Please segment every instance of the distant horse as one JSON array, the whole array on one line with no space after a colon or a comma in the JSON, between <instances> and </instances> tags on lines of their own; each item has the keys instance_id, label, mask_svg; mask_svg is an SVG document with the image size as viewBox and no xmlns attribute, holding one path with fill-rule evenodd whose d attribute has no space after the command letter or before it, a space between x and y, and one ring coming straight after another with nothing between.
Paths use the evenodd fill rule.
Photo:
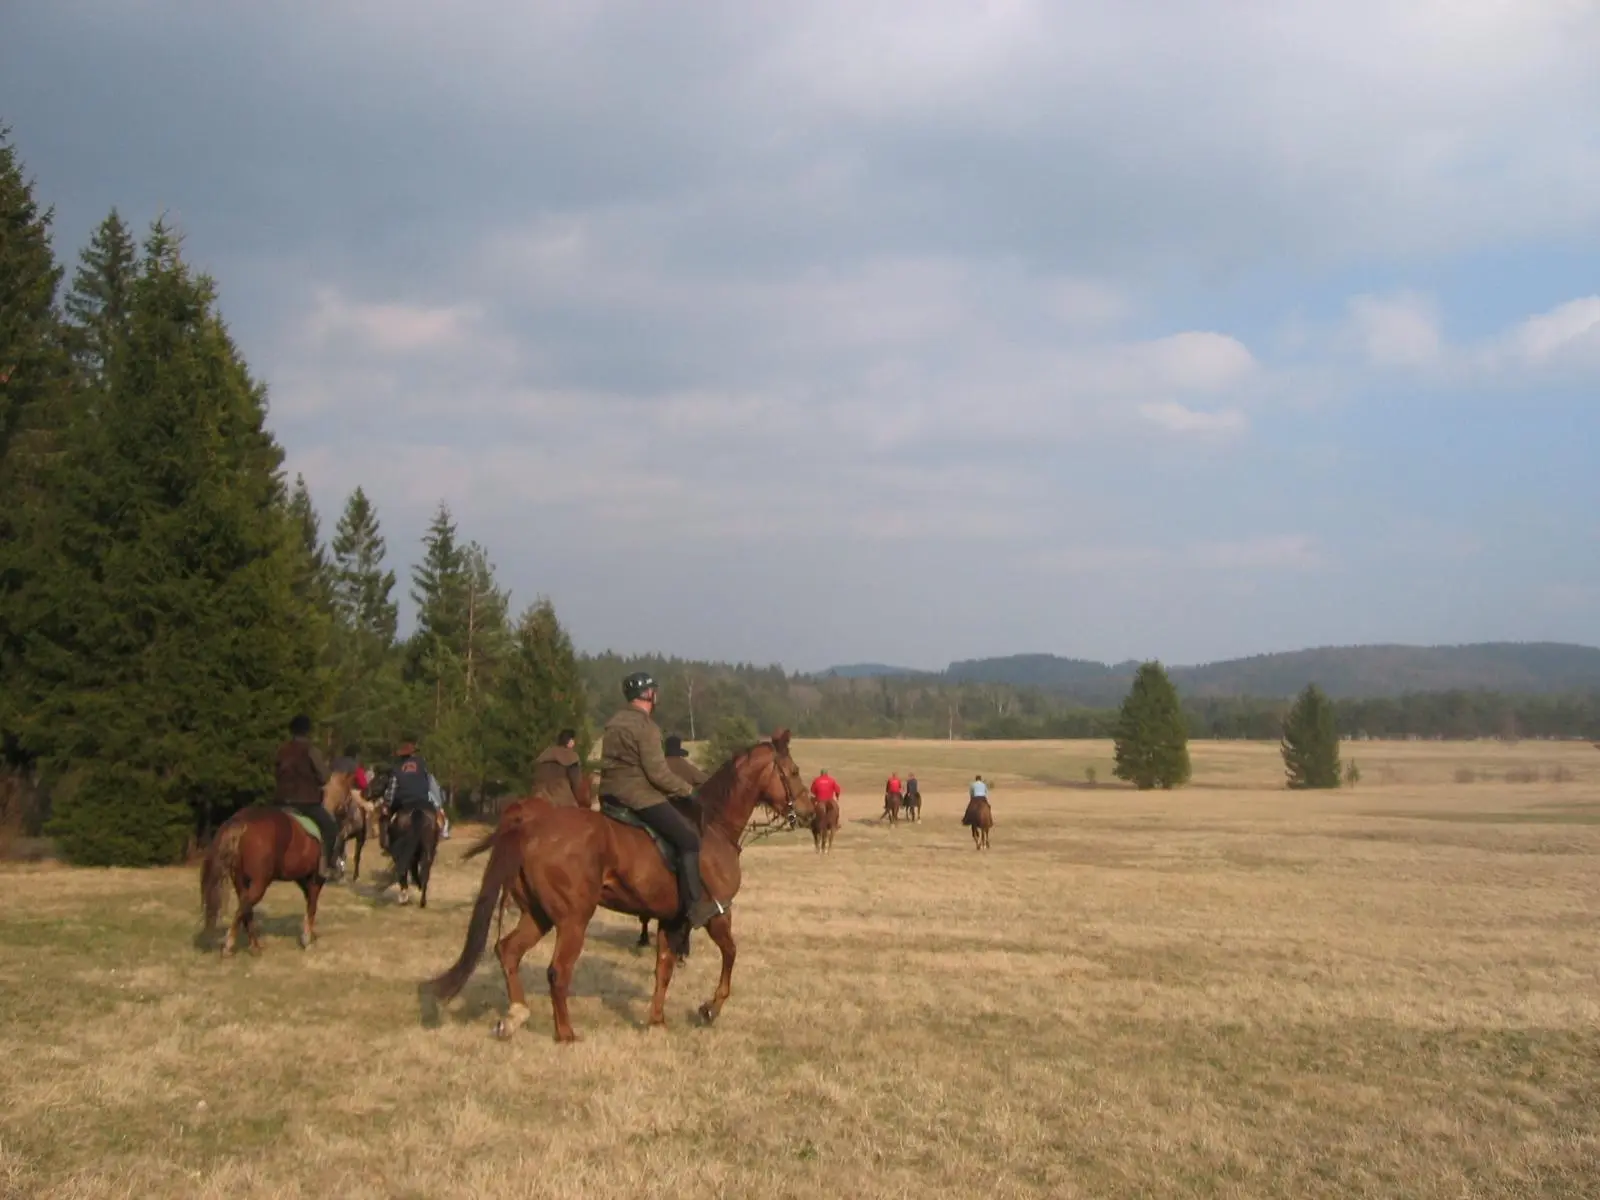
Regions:
<instances>
[{"instance_id":1,"label":"distant horse","mask_svg":"<svg viewBox=\"0 0 1600 1200\"><path fill-rule=\"evenodd\" d=\"M426 909L428 885L440 838L440 822L432 804L424 804L392 814L388 821L388 847L395 871L394 882L400 887L399 904L410 904L409 885L414 882L420 892L419 907Z\"/></svg>"},{"instance_id":2,"label":"distant horse","mask_svg":"<svg viewBox=\"0 0 1600 1200\"><path fill-rule=\"evenodd\" d=\"M907 820L914 821L921 821L921 807L922 803L920 791L905 793L902 802L903 810Z\"/></svg>"},{"instance_id":3,"label":"distant horse","mask_svg":"<svg viewBox=\"0 0 1600 1200\"><path fill-rule=\"evenodd\" d=\"M884 801L885 805L883 813L879 820L887 820L891 823L898 823L902 807L902 798L900 794L886 789Z\"/></svg>"},{"instance_id":4,"label":"distant horse","mask_svg":"<svg viewBox=\"0 0 1600 1200\"><path fill-rule=\"evenodd\" d=\"M277 881L295 881L306 897L306 909L299 943L305 949L316 939L315 916L322 884L319 877L322 854L321 836L305 828L289 809L257 805L240 810L221 826L203 862L200 883L206 934L214 934L224 899L224 886L232 882L238 907L220 950L225 958L234 955L239 930L245 930L253 954L263 950L253 912L270 885ZM334 772L324 786L322 804L339 821L350 805L353 789L350 773Z\"/></svg>"},{"instance_id":5,"label":"distant horse","mask_svg":"<svg viewBox=\"0 0 1600 1200\"><path fill-rule=\"evenodd\" d=\"M840 810L837 800L830 799L816 802L812 826L814 846L818 853L829 853L840 822Z\"/></svg>"},{"instance_id":6,"label":"distant horse","mask_svg":"<svg viewBox=\"0 0 1600 1200\"><path fill-rule=\"evenodd\" d=\"M503 893L509 893L522 915L517 925L496 946L507 987L510 1008L494 1029L498 1037L510 1037L530 1017L518 969L524 956L553 927L557 942L547 973L557 1042L577 1041L568 1010L568 992L590 921L598 907L664 922L657 934L656 978L649 1018L651 1028L665 1025L664 1002L679 952L689 939L676 875L648 832L594 811L550 807L527 811L521 820L501 824L468 854L490 851L460 957L444 974L422 985L444 1002L461 992L488 944L489 927ZM728 761L701 789L701 867L708 893L728 906L741 886L739 839L757 803L766 798L778 812L811 816L811 801L789 752L789 733L785 730ZM736 949L730 911L710 920L706 930L722 953L721 975L713 997L698 1010L707 1025L715 1021L730 993Z\"/></svg>"},{"instance_id":7,"label":"distant horse","mask_svg":"<svg viewBox=\"0 0 1600 1200\"><path fill-rule=\"evenodd\" d=\"M336 858L345 859L348 845L353 841L355 848L351 877L352 882L358 879L363 846L379 823L379 806L360 793L354 793L340 823L339 836L336 847Z\"/></svg>"},{"instance_id":8,"label":"distant horse","mask_svg":"<svg viewBox=\"0 0 1600 1200\"><path fill-rule=\"evenodd\" d=\"M972 798L963 817L963 824L971 827L975 848L980 850L989 848L989 832L993 824L992 814L989 802L986 797L978 796Z\"/></svg>"}]
</instances>

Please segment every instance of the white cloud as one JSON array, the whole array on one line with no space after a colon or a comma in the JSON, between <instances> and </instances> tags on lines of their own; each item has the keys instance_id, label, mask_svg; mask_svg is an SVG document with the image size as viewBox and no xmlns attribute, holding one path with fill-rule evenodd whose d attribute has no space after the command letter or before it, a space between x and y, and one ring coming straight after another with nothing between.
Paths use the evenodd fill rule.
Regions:
<instances>
[{"instance_id":1,"label":"white cloud","mask_svg":"<svg viewBox=\"0 0 1600 1200\"><path fill-rule=\"evenodd\" d=\"M1291 570L1315 569L1325 564L1311 537L1302 533L1263 536L1239 540L1201 541L1187 548L1186 556L1192 564L1199 567L1230 570L1268 569Z\"/></svg>"},{"instance_id":2,"label":"white cloud","mask_svg":"<svg viewBox=\"0 0 1600 1200\"><path fill-rule=\"evenodd\" d=\"M1179 434L1211 434L1234 433L1244 430L1249 424L1245 414L1237 409L1227 409L1216 412L1195 411L1173 401L1141 405L1139 411L1145 419L1171 432Z\"/></svg>"},{"instance_id":3,"label":"white cloud","mask_svg":"<svg viewBox=\"0 0 1600 1200\"><path fill-rule=\"evenodd\" d=\"M1573 361L1581 360L1600 365L1600 296L1589 296L1570 301L1542 314L1530 317L1510 333L1509 342L1524 361L1537 366L1562 360Z\"/></svg>"},{"instance_id":4,"label":"white cloud","mask_svg":"<svg viewBox=\"0 0 1600 1200\"><path fill-rule=\"evenodd\" d=\"M1378 367L1425 367L1437 362L1441 352L1441 337L1436 307L1432 300L1412 292L1403 292L1390 296L1363 295L1352 298L1349 307L1354 332L1367 359Z\"/></svg>"}]
</instances>

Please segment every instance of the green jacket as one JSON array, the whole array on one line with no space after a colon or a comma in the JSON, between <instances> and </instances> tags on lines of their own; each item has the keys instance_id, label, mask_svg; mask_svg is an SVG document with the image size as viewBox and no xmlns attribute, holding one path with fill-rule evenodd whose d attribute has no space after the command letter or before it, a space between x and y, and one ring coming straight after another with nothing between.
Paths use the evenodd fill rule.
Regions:
<instances>
[{"instance_id":1,"label":"green jacket","mask_svg":"<svg viewBox=\"0 0 1600 1200\"><path fill-rule=\"evenodd\" d=\"M610 797L632 810L644 809L666 802L668 798L686 798L694 794L694 788L669 767L662 745L663 735L650 716L630 705L617 712L604 726L601 744L600 795Z\"/></svg>"}]
</instances>

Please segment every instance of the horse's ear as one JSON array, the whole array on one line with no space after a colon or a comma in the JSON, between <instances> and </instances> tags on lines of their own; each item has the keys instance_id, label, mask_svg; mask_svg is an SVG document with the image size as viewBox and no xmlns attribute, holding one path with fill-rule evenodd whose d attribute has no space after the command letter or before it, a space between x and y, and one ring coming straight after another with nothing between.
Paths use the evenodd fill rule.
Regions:
<instances>
[{"instance_id":1,"label":"horse's ear","mask_svg":"<svg viewBox=\"0 0 1600 1200\"><path fill-rule=\"evenodd\" d=\"M773 746L781 752L787 754L789 747L791 736L789 729L781 729L773 734L771 740Z\"/></svg>"}]
</instances>

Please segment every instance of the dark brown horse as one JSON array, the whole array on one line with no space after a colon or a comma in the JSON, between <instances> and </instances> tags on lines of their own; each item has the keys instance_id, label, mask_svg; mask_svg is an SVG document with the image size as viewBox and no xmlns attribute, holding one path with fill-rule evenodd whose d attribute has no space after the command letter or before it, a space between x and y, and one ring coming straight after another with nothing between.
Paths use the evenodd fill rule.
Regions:
<instances>
[{"instance_id":1,"label":"dark brown horse","mask_svg":"<svg viewBox=\"0 0 1600 1200\"><path fill-rule=\"evenodd\" d=\"M387 823L388 852L394 865L395 875L394 881L399 887L399 904L410 904L409 886L414 883L419 890L419 907L426 909L428 885L440 838L441 824L438 814L430 803L391 814Z\"/></svg>"},{"instance_id":2,"label":"dark brown horse","mask_svg":"<svg viewBox=\"0 0 1600 1200\"><path fill-rule=\"evenodd\" d=\"M315 924L316 908L322 884L319 877L322 849L319 836L309 832L284 808L251 805L224 822L204 860L201 873L201 890L206 932L213 935L223 903L225 884L232 882L238 906L220 950L225 957L234 955L238 931L244 928L253 954L263 950L253 913L270 885L277 881L295 881L306 897L306 910L299 944L305 949L316 939ZM353 790L349 773L333 772L324 787L323 804L338 822L350 804Z\"/></svg>"},{"instance_id":3,"label":"dark brown horse","mask_svg":"<svg viewBox=\"0 0 1600 1200\"><path fill-rule=\"evenodd\" d=\"M970 826L976 849L980 850L989 848L989 832L993 824L992 814L989 802L986 797L978 796L972 798L963 817L963 824Z\"/></svg>"},{"instance_id":4,"label":"dark brown horse","mask_svg":"<svg viewBox=\"0 0 1600 1200\"><path fill-rule=\"evenodd\" d=\"M517 925L496 945L508 992L509 1010L496 1026L496 1035L509 1038L530 1016L518 970L525 954L554 927L557 941L547 973L557 1042L577 1041L568 1013L568 992L590 921L598 907L666 923L658 930L655 987L649 1014L650 1027L664 1026L665 996L683 942L687 940L677 878L646 831L589 810L529 806L518 820L503 823L469 853L490 850L460 958L445 974L423 985L444 1002L461 992L487 945L490 926L504 891L522 912ZM739 839L756 805L764 800L781 813L811 814L811 801L788 750L789 734L785 730L727 762L701 789L701 868L708 893L728 906L741 886ZM722 954L721 978L712 998L698 1010L706 1024L715 1021L729 995L736 950L731 912L724 912L705 927Z\"/></svg>"},{"instance_id":5,"label":"dark brown horse","mask_svg":"<svg viewBox=\"0 0 1600 1200\"><path fill-rule=\"evenodd\" d=\"M887 820L892 823L898 823L902 805L902 798L900 794L886 789L885 794L885 808L879 820Z\"/></svg>"},{"instance_id":6,"label":"dark brown horse","mask_svg":"<svg viewBox=\"0 0 1600 1200\"><path fill-rule=\"evenodd\" d=\"M814 845L818 853L829 853L836 832L840 823L840 812L837 800L830 799L816 803L812 826Z\"/></svg>"}]
</instances>

